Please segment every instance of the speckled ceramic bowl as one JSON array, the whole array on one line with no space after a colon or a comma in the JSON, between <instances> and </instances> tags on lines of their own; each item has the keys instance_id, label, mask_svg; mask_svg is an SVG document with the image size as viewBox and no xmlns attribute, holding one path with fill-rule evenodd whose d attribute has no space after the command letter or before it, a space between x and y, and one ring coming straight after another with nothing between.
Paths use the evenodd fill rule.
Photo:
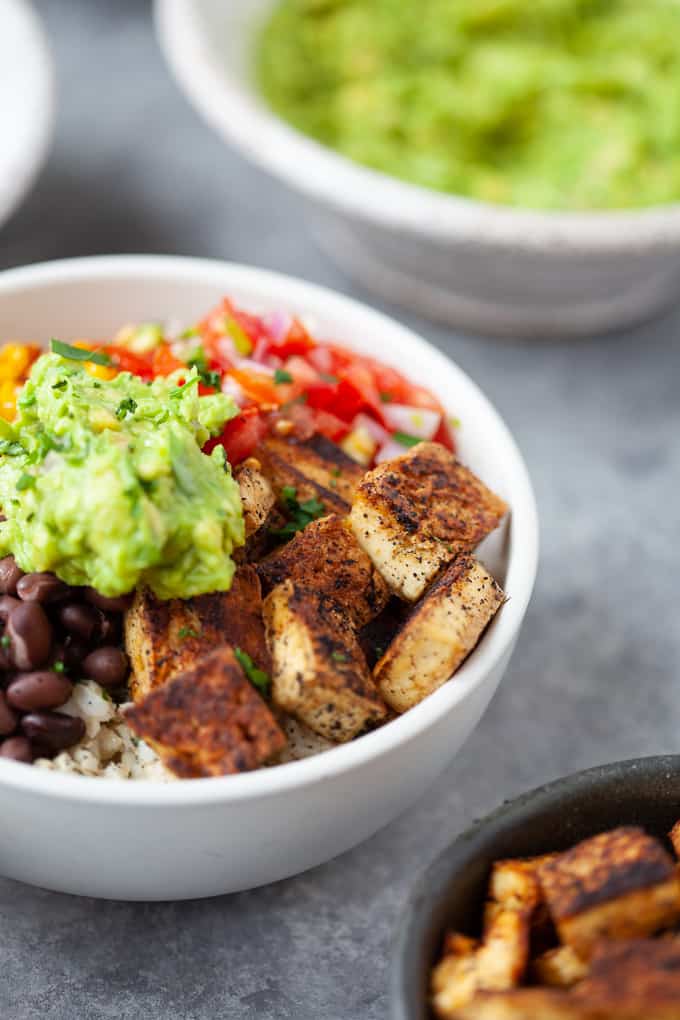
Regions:
<instances>
[{"instance_id":1,"label":"speckled ceramic bowl","mask_svg":"<svg viewBox=\"0 0 680 1020\"><path fill-rule=\"evenodd\" d=\"M530 212L472 201L417 187L355 164L297 132L270 111L257 95L252 72L253 39L258 27L275 0L156 0L156 18L161 46L183 90L212 127L247 156L307 196L311 226L321 246L365 287L429 316L477 331L541 338L584 335L641 321L676 299L680 291L680 204L641 212L583 214Z\"/></svg>"},{"instance_id":2,"label":"speckled ceramic bowl","mask_svg":"<svg viewBox=\"0 0 680 1020\"><path fill-rule=\"evenodd\" d=\"M663 839L680 816L680 756L659 756L620 762L590 769L562 779L517 798L473 826L437 858L420 879L400 919L395 940L390 982L390 1020L433 1020L428 1004L429 975L437 958L446 929L451 928L465 932L478 930L490 867L495 860L508 857L527 856L565 849L599 832L625 824L641 825L652 834Z\"/></svg>"}]
</instances>

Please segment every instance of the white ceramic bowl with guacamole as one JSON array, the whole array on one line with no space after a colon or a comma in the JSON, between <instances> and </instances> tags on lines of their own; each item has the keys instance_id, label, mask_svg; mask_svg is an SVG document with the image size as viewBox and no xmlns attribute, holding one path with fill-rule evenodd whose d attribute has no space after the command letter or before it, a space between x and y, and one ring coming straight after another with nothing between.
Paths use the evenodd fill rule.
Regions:
<instances>
[{"instance_id":1,"label":"white ceramic bowl with guacamole","mask_svg":"<svg viewBox=\"0 0 680 1020\"><path fill-rule=\"evenodd\" d=\"M227 293L245 307L264 312L286 309L313 317L319 333L363 352L370 337L370 353L409 372L415 382L429 387L460 420L459 454L511 506L511 516L484 554L510 599L452 681L409 712L368 735L309 759L233 776L162 783L151 781L126 782L64 774L0 759L0 874L52 889L100 897L145 900L210 896L269 883L320 864L370 836L414 802L451 760L477 724L501 678L514 647L534 584L538 543L536 509L527 471L510 433L486 398L461 370L417 335L362 305L324 289L280 275L218 262L150 256L93 258L52 263L8 271L0 276L0 337L45 342L50 338L111 337L123 322L170 320L189 323Z\"/></svg>"},{"instance_id":2,"label":"white ceramic bowl with guacamole","mask_svg":"<svg viewBox=\"0 0 680 1020\"><path fill-rule=\"evenodd\" d=\"M643 211L582 213L536 212L465 199L403 182L355 163L296 131L267 108L255 84L253 52L257 34L274 0L244 0L234 5L215 0L156 0L156 19L161 46L183 90L212 127L245 154L309 198L309 223L320 244L345 270L370 290L433 318L475 331L536 338L583 336L644 321L677 298L680 275L680 204L661 206Z\"/></svg>"}]
</instances>

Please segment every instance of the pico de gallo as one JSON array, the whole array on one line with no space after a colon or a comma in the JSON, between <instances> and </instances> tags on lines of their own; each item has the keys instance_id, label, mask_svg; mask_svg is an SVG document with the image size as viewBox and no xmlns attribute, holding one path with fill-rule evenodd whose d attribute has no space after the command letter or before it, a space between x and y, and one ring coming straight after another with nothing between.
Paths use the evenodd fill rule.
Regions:
<instances>
[{"instance_id":1,"label":"pico de gallo","mask_svg":"<svg viewBox=\"0 0 680 1020\"><path fill-rule=\"evenodd\" d=\"M200 377L199 394L221 391L232 396L241 410L204 449L208 453L217 445L223 446L231 464L235 466L251 455L261 440L269 433L308 437L318 432L338 444L354 459L367 466L394 458L422 440L433 439L454 450L456 420L448 417L439 400L430 391L409 381L403 374L377 360L334 343L316 339L300 318L282 312L269 315L252 314L226 297L199 322L175 336L155 322L123 327L111 342L77 341L76 346L103 353L98 362L87 362L87 371L102 379L113 379L118 372L129 372L146 382L194 366ZM34 345L9 343L0 352L0 415L10 421L16 413L16 396L42 349Z\"/></svg>"}]
</instances>

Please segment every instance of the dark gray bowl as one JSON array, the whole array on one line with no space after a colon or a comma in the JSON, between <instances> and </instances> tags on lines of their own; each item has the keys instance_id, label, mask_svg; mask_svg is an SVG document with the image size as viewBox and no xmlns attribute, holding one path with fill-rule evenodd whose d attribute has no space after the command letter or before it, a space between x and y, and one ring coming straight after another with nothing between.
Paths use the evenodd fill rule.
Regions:
<instances>
[{"instance_id":1,"label":"dark gray bowl","mask_svg":"<svg viewBox=\"0 0 680 1020\"><path fill-rule=\"evenodd\" d=\"M438 955L445 930L450 927L468 934L478 934L483 900L491 864L499 858L530 855L565 849L582 839L622 824L639 824L652 834L664 838L680 816L680 755L629 760L591 769L559 780L513 800L473 826L436 859L420 879L400 919L394 949L390 983L390 1020L432 1020L428 1000L429 972Z\"/></svg>"}]
</instances>

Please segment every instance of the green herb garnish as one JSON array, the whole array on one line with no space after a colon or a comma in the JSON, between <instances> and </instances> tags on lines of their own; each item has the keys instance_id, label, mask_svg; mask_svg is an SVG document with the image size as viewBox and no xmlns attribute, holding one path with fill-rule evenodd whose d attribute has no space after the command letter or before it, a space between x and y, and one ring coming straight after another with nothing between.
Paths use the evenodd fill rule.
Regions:
<instances>
[{"instance_id":1,"label":"green herb garnish","mask_svg":"<svg viewBox=\"0 0 680 1020\"><path fill-rule=\"evenodd\" d=\"M61 379L56 383L51 386L52 390L62 390L66 388L68 384L67 379Z\"/></svg>"},{"instance_id":2,"label":"green herb garnish","mask_svg":"<svg viewBox=\"0 0 680 1020\"><path fill-rule=\"evenodd\" d=\"M10 646L11 642L10 636L4 633L0 639L0 646L6 648Z\"/></svg>"},{"instance_id":3,"label":"green herb garnish","mask_svg":"<svg viewBox=\"0 0 680 1020\"><path fill-rule=\"evenodd\" d=\"M331 659L337 662L343 663L348 661L348 656L342 651L335 650L331 652Z\"/></svg>"},{"instance_id":4,"label":"green herb garnish","mask_svg":"<svg viewBox=\"0 0 680 1020\"><path fill-rule=\"evenodd\" d=\"M326 511L325 505L315 497L302 502L298 502L296 489L291 486L282 486L281 497L289 516L288 522L281 529L274 529L270 532L274 537L283 538L289 538L305 528L312 521L324 515Z\"/></svg>"},{"instance_id":5,"label":"green herb garnish","mask_svg":"<svg viewBox=\"0 0 680 1020\"><path fill-rule=\"evenodd\" d=\"M55 661L52 666L52 670L58 673L64 673L65 669L65 664L61 661Z\"/></svg>"},{"instance_id":6,"label":"green herb garnish","mask_svg":"<svg viewBox=\"0 0 680 1020\"><path fill-rule=\"evenodd\" d=\"M183 383L171 390L169 394L170 398L180 398L189 387L193 385L197 385L199 381L198 375L194 375Z\"/></svg>"},{"instance_id":7,"label":"green herb garnish","mask_svg":"<svg viewBox=\"0 0 680 1020\"><path fill-rule=\"evenodd\" d=\"M329 384L336 385L340 381L338 377L330 373L320 372L319 375L322 380Z\"/></svg>"},{"instance_id":8,"label":"green herb garnish","mask_svg":"<svg viewBox=\"0 0 680 1020\"><path fill-rule=\"evenodd\" d=\"M85 349L76 347L55 339L50 340L50 348L52 352L57 354L66 359L75 361L88 362L100 365L109 365L111 362L109 355L101 351L92 351Z\"/></svg>"},{"instance_id":9,"label":"green herb garnish","mask_svg":"<svg viewBox=\"0 0 680 1020\"><path fill-rule=\"evenodd\" d=\"M26 452L22 444L17 441L7 440L0 440L0 454L13 457L21 455Z\"/></svg>"},{"instance_id":10,"label":"green herb garnish","mask_svg":"<svg viewBox=\"0 0 680 1020\"><path fill-rule=\"evenodd\" d=\"M388 403L392 402L393 398L390 392L385 391L381 391L379 394L380 400L384 403Z\"/></svg>"},{"instance_id":11,"label":"green herb garnish","mask_svg":"<svg viewBox=\"0 0 680 1020\"><path fill-rule=\"evenodd\" d=\"M241 666L248 679L253 685L257 689L265 696L268 692L271 681L267 673L257 667L249 655L238 647L234 649L234 655Z\"/></svg>"},{"instance_id":12,"label":"green herb garnish","mask_svg":"<svg viewBox=\"0 0 680 1020\"><path fill-rule=\"evenodd\" d=\"M421 438L401 431L397 431L393 433L392 439L404 447L413 447L422 442Z\"/></svg>"},{"instance_id":13,"label":"green herb garnish","mask_svg":"<svg viewBox=\"0 0 680 1020\"><path fill-rule=\"evenodd\" d=\"M35 475L24 472L22 473L17 481L16 487L19 492L35 486L37 479Z\"/></svg>"},{"instance_id":14,"label":"green herb garnish","mask_svg":"<svg viewBox=\"0 0 680 1020\"><path fill-rule=\"evenodd\" d=\"M137 403L132 397L125 397L118 405L115 414L117 419L120 420L124 419L128 413L133 415L137 408Z\"/></svg>"},{"instance_id":15,"label":"green herb garnish","mask_svg":"<svg viewBox=\"0 0 680 1020\"><path fill-rule=\"evenodd\" d=\"M178 637L180 640L184 640L188 638L199 638L200 634L194 629L190 627L186 626L181 626L178 631Z\"/></svg>"},{"instance_id":16,"label":"green herb garnish","mask_svg":"<svg viewBox=\"0 0 680 1020\"><path fill-rule=\"evenodd\" d=\"M283 369L277 368L274 374L274 383L278 385L278 384L293 383L293 377L291 373Z\"/></svg>"}]
</instances>

